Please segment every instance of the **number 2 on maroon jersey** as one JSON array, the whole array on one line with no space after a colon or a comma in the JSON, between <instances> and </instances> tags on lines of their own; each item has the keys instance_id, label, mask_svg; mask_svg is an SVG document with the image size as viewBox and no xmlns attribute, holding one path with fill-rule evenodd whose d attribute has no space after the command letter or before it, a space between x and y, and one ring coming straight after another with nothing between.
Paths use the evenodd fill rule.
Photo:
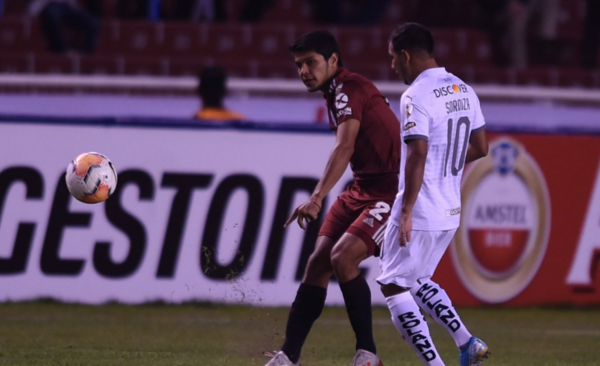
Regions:
<instances>
[{"instance_id":1,"label":"number 2 on maroon jersey","mask_svg":"<svg viewBox=\"0 0 600 366\"><path fill-rule=\"evenodd\" d=\"M369 213L371 215L379 221L381 221L383 218L381 214L387 214L390 210L390 206L388 203L384 202L378 202L375 204L376 208L370 210Z\"/></svg>"}]
</instances>

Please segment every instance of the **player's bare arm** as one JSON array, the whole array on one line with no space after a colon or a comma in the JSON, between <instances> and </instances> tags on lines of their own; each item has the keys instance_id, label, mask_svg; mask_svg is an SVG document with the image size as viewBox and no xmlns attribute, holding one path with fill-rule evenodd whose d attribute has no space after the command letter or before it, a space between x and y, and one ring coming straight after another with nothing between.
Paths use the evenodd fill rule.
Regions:
<instances>
[{"instance_id":1,"label":"player's bare arm","mask_svg":"<svg viewBox=\"0 0 600 366\"><path fill-rule=\"evenodd\" d=\"M285 227L296 219L300 227L305 230L307 224L316 219L321 209L323 199L330 191L339 180L344 173L354 152L355 141L360 127L360 122L355 119L349 119L338 126L336 133L336 142L328 161L324 172L309 200L295 209L292 215L289 217L284 226Z\"/></svg>"},{"instance_id":2,"label":"player's bare arm","mask_svg":"<svg viewBox=\"0 0 600 366\"><path fill-rule=\"evenodd\" d=\"M428 148L428 141L421 139L413 139L406 141L407 153L405 171L405 189L402 202L401 216L399 220L399 238L400 246L405 246L411 240L412 220L412 209L416 201L417 197L422 185Z\"/></svg>"},{"instance_id":3,"label":"player's bare arm","mask_svg":"<svg viewBox=\"0 0 600 366\"><path fill-rule=\"evenodd\" d=\"M488 142L484 128L479 131L475 132L470 135L468 148L465 163L469 163L483 157L487 156L488 152Z\"/></svg>"}]
</instances>

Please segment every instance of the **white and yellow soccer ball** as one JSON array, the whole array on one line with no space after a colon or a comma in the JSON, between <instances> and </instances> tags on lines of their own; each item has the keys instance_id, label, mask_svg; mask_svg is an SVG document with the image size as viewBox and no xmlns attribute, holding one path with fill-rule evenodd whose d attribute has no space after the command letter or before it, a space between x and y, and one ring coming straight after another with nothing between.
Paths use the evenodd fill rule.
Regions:
<instances>
[{"instance_id":1,"label":"white and yellow soccer ball","mask_svg":"<svg viewBox=\"0 0 600 366\"><path fill-rule=\"evenodd\" d=\"M102 202L109 198L115 191L117 184L117 173L111 161L105 155L94 152L87 152L79 155L69 163L66 173L66 184L69 191L73 197L82 202L87 203L97 203Z\"/></svg>"}]
</instances>

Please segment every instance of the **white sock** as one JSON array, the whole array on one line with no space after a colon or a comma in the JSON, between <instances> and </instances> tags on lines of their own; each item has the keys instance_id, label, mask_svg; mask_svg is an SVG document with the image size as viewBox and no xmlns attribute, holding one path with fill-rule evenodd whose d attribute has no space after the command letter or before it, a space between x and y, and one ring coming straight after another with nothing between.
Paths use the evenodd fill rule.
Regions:
<instances>
[{"instance_id":1,"label":"white sock","mask_svg":"<svg viewBox=\"0 0 600 366\"><path fill-rule=\"evenodd\" d=\"M453 306L451 301L446 292L435 282L429 280L420 284L418 282L411 288L410 292L418 305L422 309L433 318L436 322L444 327L450 334L459 348L467 343L471 337L471 334L463 323Z\"/></svg>"},{"instance_id":2,"label":"white sock","mask_svg":"<svg viewBox=\"0 0 600 366\"><path fill-rule=\"evenodd\" d=\"M417 354L423 363L428 366L445 366L431 338L428 326L417 305L409 291L386 298L388 307L392 316L392 321L407 343Z\"/></svg>"}]
</instances>

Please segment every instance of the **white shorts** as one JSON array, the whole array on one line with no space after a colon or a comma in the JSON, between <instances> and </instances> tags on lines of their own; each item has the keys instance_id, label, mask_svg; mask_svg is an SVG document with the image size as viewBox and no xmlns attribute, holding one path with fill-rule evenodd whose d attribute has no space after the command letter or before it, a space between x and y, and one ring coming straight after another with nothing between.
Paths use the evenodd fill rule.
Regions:
<instances>
[{"instance_id":1,"label":"white shorts","mask_svg":"<svg viewBox=\"0 0 600 366\"><path fill-rule=\"evenodd\" d=\"M411 240L406 247L400 247L398 237L398 227L392 221L388 221L380 256L380 267L381 275L375 280L380 284L394 284L400 287L406 288L410 288L419 280L428 280L433 274L456 232L457 229L442 231L423 231L411 230Z\"/></svg>"}]
</instances>

